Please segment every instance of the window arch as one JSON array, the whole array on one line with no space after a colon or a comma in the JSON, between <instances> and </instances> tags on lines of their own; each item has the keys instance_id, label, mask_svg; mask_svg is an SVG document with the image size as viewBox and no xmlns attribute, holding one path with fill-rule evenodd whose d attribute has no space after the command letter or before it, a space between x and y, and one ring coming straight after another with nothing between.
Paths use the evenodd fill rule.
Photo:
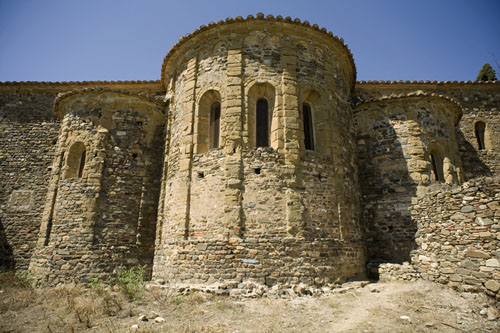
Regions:
<instances>
[{"instance_id":1,"label":"window arch","mask_svg":"<svg viewBox=\"0 0 500 333\"><path fill-rule=\"evenodd\" d=\"M263 98L258 98L256 106L256 147L265 147L269 146L269 108L268 101Z\"/></svg>"},{"instance_id":2,"label":"window arch","mask_svg":"<svg viewBox=\"0 0 500 333\"><path fill-rule=\"evenodd\" d=\"M304 141L305 149L308 150L313 150L315 149L314 140L314 129L312 116L311 107L308 103L303 103L302 108L302 115L304 134Z\"/></svg>"},{"instance_id":3,"label":"window arch","mask_svg":"<svg viewBox=\"0 0 500 333\"><path fill-rule=\"evenodd\" d=\"M210 110L210 127L209 144L209 148L219 148L220 136L220 123L221 105L219 101L212 103Z\"/></svg>"},{"instance_id":4,"label":"window arch","mask_svg":"<svg viewBox=\"0 0 500 333\"><path fill-rule=\"evenodd\" d=\"M480 121L478 121L477 123L476 121L474 128L475 135L477 142L479 151L480 150L484 150L485 148L485 129L486 125L484 122Z\"/></svg>"},{"instance_id":5,"label":"window arch","mask_svg":"<svg viewBox=\"0 0 500 333\"><path fill-rule=\"evenodd\" d=\"M81 142L76 142L71 146L67 155L66 162L65 170L64 179L73 178L77 178L75 177L81 178L85 169L86 159L86 149L85 145Z\"/></svg>"},{"instance_id":6,"label":"window arch","mask_svg":"<svg viewBox=\"0 0 500 333\"><path fill-rule=\"evenodd\" d=\"M194 128L194 135L195 147L194 151L197 153L206 153L210 149L220 147L221 139L220 123L221 119L221 98L219 92L215 90L207 90L201 97L199 101L197 111Z\"/></svg>"},{"instance_id":7,"label":"window arch","mask_svg":"<svg viewBox=\"0 0 500 333\"><path fill-rule=\"evenodd\" d=\"M275 99L275 88L269 82L259 82L254 84L249 87L246 93L247 97L245 102L246 110L243 121L244 139L250 147L272 147L276 149L279 147L279 141L280 137L279 133L280 129L279 120L274 113Z\"/></svg>"}]
</instances>

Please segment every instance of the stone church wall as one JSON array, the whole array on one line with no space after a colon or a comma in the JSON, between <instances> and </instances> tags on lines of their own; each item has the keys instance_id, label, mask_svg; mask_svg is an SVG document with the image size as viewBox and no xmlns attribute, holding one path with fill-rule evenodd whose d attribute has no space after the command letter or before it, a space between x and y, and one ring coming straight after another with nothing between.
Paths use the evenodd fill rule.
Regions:
<instances>
[{"instance_id":1,"label":"stone church wall","mask_svg":"<svg viewBox=\"0 0 500 333\"><path fill-rule=\"evenodd\" d=\"M151 102L143 97L100 88L68 92L56 99L56 112L63 120L47 198L37 248L30 265L36 276L53 284L71 280L85 281L91 273L108 273L120 265L144 265L151 270L156 220L157 199L160 186L160 168L162 159L164 112L160 103Z\"/></svg>"},{"instance_id":2,"label":"stone church wall","mask_svg":"<svg viewBox=\"0 0 500 333\"><path fill-rule=\"evenodd\" d=\"M0 269L27 269L32 254L36 246L48 184L47 180L50 174L59 128L59 122L53 111L53 101L56 94L44 93L20 93L14 89L6 91L2 89L0 93Z\"/></svg>"},{"instance_id":3,"label":"stone church wall","mask_svg":"<svg viewBox=\"0 0 500 333\"><path fill-rule=\"evenodd\" d=\"M60 121L54 112L54 101L58 93L73 89L99 85L157 94L162 89L158 81L144 82L0 82L0 269L27 269L36 246L49 184L60 128Z\"/></svg>"},{"instance_id":4,"label":"stone church wall","mask_svg":"<svg viewBox=\"0 0 500 333\"><path fill-rule=\"evenodd\" d=\"M364 207L363 214L366 224L365 236L369 260L388 262L402 262L408 260L410 252L415 246L414 237L416 226L409 216L408 208L414 198L425 193L428 187L441 182L452 184L461 181L461 172L462 168L455 135L455 126L461 114L460 106L444 98L421 94L411 94L359 104L355 109L358 137L358 162L360 166L360 178ZM435 171L432 164L432 158L437 163Z\"/></svg>"},{"instance_id":5,"label":"stone church wall","mask_svg":"<svg viewBox=\"0 0 500 333\"><path fill-rule=\"evenodd\" d=\"M0 83L0 268L30 269L53 284L74 280L85 281L91 273L108 273L120 265L145 265L155 281L208 284L225 280L235 284L248 279L269 285L295 283L320 284L365 277L367 259L387 277L400 269L390 263L414 260L403 267L411 277L420 276L466 290L498 291L498 227L496 178L475 179L479 176L496 176L500 171L500 82L357 82L353 57L343 40L305 20L259 15L214 22L180 38L164 59L160 81L118 82L34 82ZM268 144L257 144L257 112L259 101L268 106ZM218 144L212 142L211 108L220 109L220 132ZM462 188L423 197L441 186L455 186L469 180ZM306 145L306 126L312 133ZM433 157L442 163L434 169Z\"/></svg>"},{"instance_id":6,"label":"stone church wall","mask_svg":"<svg viewBox=\"0 0 500 333\"><path fill-rule=\"evenodd\" d=\"M314 275L324 282L364 275L364 253L360 223L360 203L351 108L347 101L352 91L353 69L349 54L341 43L315 28L301 26L281 18L281 24L258 16L242 22L238 19L193 33L172 49L165 59L162 75L170 102L169 125L160 208L153 279L182 282L205 283L226 279L258 279L263 283L288 282L295 280L314 282ZM264 147L256 147L256 104L259 99L266 99L269 110L269 143ZM208 131L209 105L218 101L221 106L220 147L210 147ZM314 123L315 148L307 151L304 145L303 102L310 106Z\"/></svg>"}]
</instances>

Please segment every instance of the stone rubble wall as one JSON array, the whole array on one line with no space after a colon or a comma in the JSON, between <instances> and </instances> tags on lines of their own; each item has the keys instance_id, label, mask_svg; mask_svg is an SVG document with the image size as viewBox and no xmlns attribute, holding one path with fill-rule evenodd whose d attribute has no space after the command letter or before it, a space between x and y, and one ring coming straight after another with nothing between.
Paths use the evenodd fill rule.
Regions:
<instances>
[{"instance_id":1,"label":"stone rubble wall","mask_svg":"<svg viewBox=\"0 0 500 333\"><path fill-rule=\"evenodd\" d=\"M355 242L341 241L330 239L321 239L312 241L279 235L273 236L264 234L244 239L240 238L231 238L227 240L210 241L182 240L171 242L164 242L159 250L170 254L169 258L162 255L155 259L157 265L163 269L162 275L154 276L155 283L195 285L199 284L208 285L225 281L234 281L238 282L253 281L270 287L277 283L284 284L297 284L302 282L307 285L320 285L364 278L364 246L362 241Z\"/></svg>"},{"instance_id":2,"label":"stone rubble wall","mask_svg":"<svg viewBox=\"0 0 500 333\"><path fill-rule=\"evenodd\" d=\"M35 94L31 93L23 94L14 91L6 94L0 92L0 270L7 269L27 269L32 254L36 246L50 173L59 131L59 122L53 111L54 94L45 93Z\"/></svg>"},{"instance_id":3,"label":"stone rubble wall","mask_svg":"<svg viewBox=\"0 0 500 333\"><path fill-rule=\"evenodd\" d=\"M54 159L60 128L60 121L54 112L54 100L58 93L78 88L101 86L146 92L150 94L157 94L163 90L159 81L120 82L88 81L84 82L0 82L0 270L7 269L23 270L28 268L30 260L36 247Z\"/></svg>"},{"instance_id":4,"label":"stone rubble wall","mask_svg":"<svg viewBox=\"0 0 500 333\"><path fill-rule=\"evenodd\" d=\"M30 268L38 279L52 284L65 283L69 281L86 281L94 273L110 273L115 268L122 265L128 266L145 265L147 271L151 272L156 220L157 201L160 184L160 169L162 157L164 116L162 106L135 95L129 95L114 91L98 89L90 89L64 95L59 114L64 117L51 179L41 226L37 249L31 261ZM71 153L75 144L84 146L86 156L82 174L71 173Z\"/></svg>"},{"instance_id":5,"label":"stone rubble wall","mask_svg":"<svg viewBox=\"0 0 500 333\"><path fill-rule=\"evenodd\" d=\"M500 299L500 176L491 177L484 177L471 180L458 187L444 187L440 190L428 194L422 197L410 208L412 217L419 227L416 236L417 249L412 252L411 265L407 263L401 265L385 264L379 266L380 280L392 280L396 279L413 280L419 277L424 279L441 283L462 291L485 292L489 295Z\"/></svg>"}]
</instances>

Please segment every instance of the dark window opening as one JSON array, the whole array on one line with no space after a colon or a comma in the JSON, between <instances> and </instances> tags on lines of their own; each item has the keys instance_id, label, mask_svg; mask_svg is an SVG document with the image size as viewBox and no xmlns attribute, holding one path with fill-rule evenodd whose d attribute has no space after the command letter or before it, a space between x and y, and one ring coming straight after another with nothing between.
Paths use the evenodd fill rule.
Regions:
<instances>
[{"instance_id":1,"label":"dark window opening","mask_svg":"<svg viewBox=\"0 0 500 333\"><path fill-rule=\"evenodd\" d=\"M197 173L198 177L199 178L204 178L204 172L199 172Z\"/></svg>"},{"instance_id":2,"label":"dark window opening","mask_svg":"<svg viewBox=\"0 0 500 333\"><path fill-rule=\"evenodd\" d=\"M85 166L86 152L85 150L84 150L81 155L79 168L78 171L78 178L81 178L83 174L83 170Z\"/></svg>"},{"instance_id":3,"label":"dark window opening","mask_svg":"<svg viewBox=\"0 0 500 333\"><path fill-rule=\"evenodd\" d=\"M479 150L484 150L485 148L485 143L484 139L485 133L485 123L483 122L477 122L475 125L475 134L477 141Z\"/></svg>"},{"instance_id":4,"label":"dark window opening","mask_svg":"<svg viewBox=\"0 0 500 333\"><path fill-rule=\"evenodd\" d=\"M214 102L211 107L210 114L210 148L219 148L220 134L220 119L221 107L220 102Z\"/></svg>"},{"instance_id":5,"label":"dark window opening","mask_svg":"<svg viewBox=\"0 0 500 333\"><path fill-rule=\"evenodd\" d=\"M313 125L311 112L311 108L308 103L304 103L303 106L303 121L304 135L304 139L305 149L308 150L314 150L314 138Z\"/></svg>"},{"instance_id":6,"label":"dark window opening","mask_svg":"<svg viewBox=\"0 0 500 333\"><path fill-rule=\"evenodd\" d=\"M256 107L256 147L265 147L269 146L269 118L268 103L266 99L258 99Z\"/></svg>"},{"instance_id":7,"label":"dark window opening","mask_svg":"<svg viewBox=\"0 0 500 333\"><path fill-rule=\"evenodd\" d=\"M438 164L439 162L433 154L430 155L431 159L432 169L434 177L436 181L442 181L439 168L440 169Z\"/></svg>"},{"instance_id":8,"label":"dark window opening","mask_svg":"<svg viewBox=\"0 0 500 333\"><path fill-rule=\"evenodd\" d=\"M134 153L132 154L133 160L136 160L138 156L138 154L136 153Z\"/></svg>"},{"instance_id":9,"label":"dark window opening","mask_svg":"<svg viewBox=\"0 0 500 333\"><path fill-rule=\"evenodd\" d=\"M255 174L260 174L261 172L261 168L255 168L254 171Z\"/></svg>"}]
</instances>

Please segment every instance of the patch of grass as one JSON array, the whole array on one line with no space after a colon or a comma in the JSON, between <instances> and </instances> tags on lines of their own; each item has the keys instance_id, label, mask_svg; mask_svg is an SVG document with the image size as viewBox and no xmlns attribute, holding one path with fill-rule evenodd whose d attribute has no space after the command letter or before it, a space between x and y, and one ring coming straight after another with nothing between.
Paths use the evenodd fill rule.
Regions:
<instances>
[{"instance_id":1,"label":"patch of grass","mask_svg":"<svg viewBox=\"0 0 500 333\"><path fill-rule=\"evenodd\" d=\"M29 270L24 270L26 271L19 271L15 273L15 275L20 286L27 288L32 288L35 282L35 280L33 272Z\"/></svg>"},{"instance_id":2,"label":"patch of grass","mask_svg":"<svg viewBox=\"0 0 500 333\"><path fill-rule=\"evenodd\" d=\"M136 266L129 268L123 266L119 266L115 273L105 276L105 275L93 273L90 277L87 286L98 294L100 295L107 290L119 290L132 301L135 301L141 298L145 292L145 266Z\"/></svg>"}]
</instances>

